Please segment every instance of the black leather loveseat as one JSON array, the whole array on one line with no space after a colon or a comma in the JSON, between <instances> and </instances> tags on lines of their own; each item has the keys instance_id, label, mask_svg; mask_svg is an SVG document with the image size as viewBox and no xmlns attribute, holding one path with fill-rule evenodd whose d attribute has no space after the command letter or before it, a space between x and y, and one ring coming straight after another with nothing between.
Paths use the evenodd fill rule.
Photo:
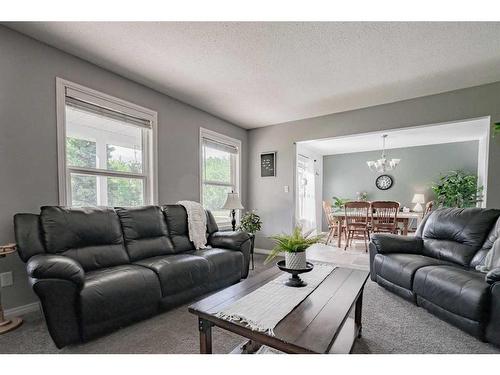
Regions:
<instances>
[{"instance_id":1,"label":"black leather loveseat","mask_svg":"<svg viewBox=\"0 0 500 375\"><path fill-rule=\"evenodd\" d=\"M415 237L407 237L392 235L373 235L370 245L370 267L371 279L389 290L427 310L442 319L483 340L500 345L500 269L495 269L486 274L475 271L475 267L481 264L498 235L500 210L491 209L469 208L467 209L439 209L426 216L417 231Z\"/></svg>"},{"instance_id":2,"label":"black leather loveseat","mask_svg":"<svg viewBox=\"0 0 500 375\"><path fill-rule=\"evenodd\" d=\"M204 293L231 285L247 277L251 243L250 236L243 232L219 232L213 216L207 211L207 237L211 249L195 250L188 236L187 214L183 206L177 205L168 205L163 207L151 206L132 208L90 208L72 209L55 206L42 206L40 215L30 214L17 214L14 219L16 239L20 256L27 265L28 274L35 293L39 296L50 334L58 348L85 341L93 337L187 301Z\"/></svg>"}]
</instances>

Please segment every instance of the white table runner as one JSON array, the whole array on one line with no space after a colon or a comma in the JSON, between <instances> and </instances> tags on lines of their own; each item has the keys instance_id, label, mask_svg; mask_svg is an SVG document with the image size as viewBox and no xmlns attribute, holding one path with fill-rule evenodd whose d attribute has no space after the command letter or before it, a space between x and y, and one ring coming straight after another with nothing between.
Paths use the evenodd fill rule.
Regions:
<instances>
[{"instance_id":1,"label":"white table runner","mask_svg":"<svg viewBox=\"0 0 500 375\"><path fill-rule=\"evenodd\" d=\"M307 285L299 288L283 285L291 275L287 273L283 274L247 295L218 311L215 315L220 318L231 321L238 321L246 325L253 330L261 332L265 332L270 335L275 336L273 330L280 321L285 317L299 304L332 272L335 267L327 264L315 264L314 268L311 272L300 275Z\"/></svg>"}]
</instances>

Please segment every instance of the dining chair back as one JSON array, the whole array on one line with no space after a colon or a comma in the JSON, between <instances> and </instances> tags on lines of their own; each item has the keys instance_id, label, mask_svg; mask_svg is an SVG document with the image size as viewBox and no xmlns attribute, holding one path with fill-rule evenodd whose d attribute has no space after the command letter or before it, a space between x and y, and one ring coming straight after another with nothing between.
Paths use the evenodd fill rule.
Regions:
<instances>
[{"instance_id":1,"label":"dining chair back","mask_svg":"<svg viewBox=\"0 0 500 375\"><path fill-rule=\"evenodd\" d=\"M333 239L334 235L335 235L336 227L333 215L333 211L330 203L326 201L322 202L323 209L327 223L328 227L328 235L327 235L325 244L329 244L330 240Z\"/></svg>"},{"instance_id":2,"label":"dining chair back","mask_svg":"<svg viewBox=\"0 0 500 375\"><path fill-rule=\"evenodd\" d=\"M367 239L370 240L369 229L369 221L370 203L366 201L353 201L349 202L346 202L344 207L345 215L345 224L347 236L346 244L344 250L351 244L354 238L364 239L365 243L365 249L367 252Z\"/></svg>"},{"instance_id":3,"label":"dining chair back","mask_svg":"<svg viewBox=\"0 0 500 375\"><path fill-rule=\"evenodd\" d=\"M373 201L371 204L371 228L373 232L387 232L397 234L398 229L397 218L400 206L399 202L391 201Z\"/></svg>"},{"instance_id":4,"label":"dining chair back","mask_svg":"<svg viewBox=\"0 0 500 375\"><path fill-rule=\"evenodd\" d=\"M370 203L365 201L353 201L345 203L345 222L347 226L353 226L368 224L370 207Z\"/></svg>"},{"instance_id":5,"label":"dining chair back","mask_svg":"<svg viewBox=\"0 0 500 375\"><path fill-rule=\"evenodd\" d=\"M423 213L423 217L424 217L428 214L433 210L434 202L435 201L430 201L426 203L424 212Z\"/></svg>"}]
</instances>

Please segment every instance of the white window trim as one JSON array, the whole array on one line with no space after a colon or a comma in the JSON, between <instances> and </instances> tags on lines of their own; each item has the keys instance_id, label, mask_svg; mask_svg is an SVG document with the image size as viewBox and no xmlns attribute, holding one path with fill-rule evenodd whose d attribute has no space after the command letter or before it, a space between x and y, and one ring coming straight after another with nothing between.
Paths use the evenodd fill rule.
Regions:
<instances>
[{"instance_id":1,"label":"white window trim","mask_svg":"<svg viewBox=\"0 0 500 375\"><path fill-rule=\"evenodd\" d=\"M237 139L219 133L205 128L200 127L199 138L199 174L200 203L203 203L203 142L203 138L207 138L217 142L223 143L238 148L238 156L235 180L235 193L238 193L241 200L241 168L242 164L241 141ZM231 221L228 216L228 223L217 223L220 229L231 229ZM240 214L240 210L237 210L236 215L237 222L239 220Z\"/></svg>"},{"instance_id":2,"label":"white window trim","mask_svg":"<svg viewBox=\"0 0 500 375\"><path fill-rule=\"evenodd\" d=\"M157 126L158 116L157 112L152 110L109 95L61 78L56 77L56 110L57 132L58 177L58 182L59 204L63 206L69 205L68 198L68 189L70 188L68 178L68 171L66 163L66 121L65 116L66 94L66 89L71 89L79 92L79 96L88 99L94 104L113 110L150 120L152 129L151 128L152 139L142 139L148 151L144 154L148 159L145 164L150 168L146 174L148 177L144 179L145 183L146 199L145 204L158 204L158 163ZM111 172L106 174L114 174L118 176L121 172ZM98 174L94 170L91 173Z\"/></svg>"}]
</instances>

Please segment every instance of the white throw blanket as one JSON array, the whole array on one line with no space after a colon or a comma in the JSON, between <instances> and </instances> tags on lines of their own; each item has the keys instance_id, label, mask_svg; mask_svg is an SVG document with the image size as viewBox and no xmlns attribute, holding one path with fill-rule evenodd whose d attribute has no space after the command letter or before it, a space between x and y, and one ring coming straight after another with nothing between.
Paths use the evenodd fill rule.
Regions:
<instances>
[{"instance_id":1,"label":"white throw blanket","mask_svg":"<svg viewBox=\"0 0 500 375\"><path fill-rule=\"evenodd\" d=\"M207 240L206 236L207 226L207 222L206 213L203 207L200 203L192 201L180 201L176 203L184 206L187 212L188 221L188 225L189 239L194 245L196 249L202 249L208 247L206 246Z\"/></svg>"},{"instance_id":2,"label":"white throw blanket","mask_svg":"<svg viewBox=\"0 0 500 375\"><path fill-rule=\"evenodd\" d=\"M484 263L485 264L476 266L476 270L487 273L488 272L493 269L500 267L500 238L497 238L492 247L488 252L485 258Z\"/></svg>"},{"instance_id":3,"label":"white throw blanket","mask_svg":"<svg viewBox=\"0 0 500 375\"><path fill-rule=\"evenodd\" d=\"M216 313L216 317L231 321L238 321L245 324L251 329L255 331L265 332L274 337L274 329L279 322L284 318L311 293L315 290L318 285L332 272L335 267L324 264L315 264L314 268L311 272L301 275L302 279L307 282L307 286L298 288L283 285L290 276L289 274L284 274L271 281Z\"/></svg>"},{"instance_id":4,"label":"white throw blanket","mask_svg":"<svg viewBox=\"0 0 500 375\"><path fill-rule=\"evenodd\" d=\"M500 267L500 218L493 229L491 234L496 237L496 239L493 244L491 249L488 252L484 260L481 265L476 266L476 270L486 273L495 268Z\"/></svg>"}]
</instances>

